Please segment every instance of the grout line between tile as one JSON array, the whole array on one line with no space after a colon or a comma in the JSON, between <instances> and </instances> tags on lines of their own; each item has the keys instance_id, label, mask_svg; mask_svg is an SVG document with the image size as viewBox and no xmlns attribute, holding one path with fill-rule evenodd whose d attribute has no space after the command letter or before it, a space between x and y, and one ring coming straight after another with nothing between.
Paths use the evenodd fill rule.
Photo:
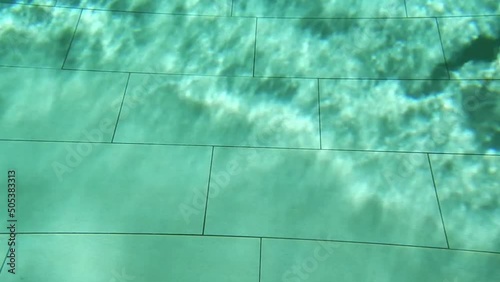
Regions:
<instances>
[{"instance_id":1,"label":"grout line between tile","mask_svg":"<svg viewBox=\"0 0 500 282\"><path fill-rule=\"evenodd\" d=\"M7 251L4 257L4 259L1 265L0 266L0 274L1 274L4 267L7 262L7 257L9 253L10 247L9 245L7 248Z\"/></svg>"},{"instance_id":2,"label":"grout line between tile","mask_svg":"<svg viewBox=\"0 0 500 282\"><path fill-rule=\"evenodd\" d=\"M404 0L404 4L405 12L406 17L408 18L408 13L406 0Z\"/></svg>"},{"instance_id":3,"label":"grout line between tile","mask_svg":"<svg viewBox=\"0 0 500 282\"><path fill-rule=\"evenodd\" d=\"M255 28L254 45L254 51L253 64L253 68L252 77L255 77L256 57L257 48L256 50L257 43L257 36L258 22L258 18L255 18Z\"/></svg>"},{"instance_id":4,"label":"grout line between tile","mask_svg":"<svg viewBox=\"0 0 500 282\"><path fill-rule=\"evenodd\" d=\"M321 107L320 88L320 81L321 80L317 79L317 90L318 108L318 116L319 134L319 148L321 151L322 147L322 133L321 114Z\"/></svg>"},{"instance_id":5,"label":"grout line between tile","mask_svg":"<svg viewBox=\"0 0 500 282\"><path fill-rule=\"evenodd\" d=\"M350 17L352 18L346 17L298 17L276 16L265 16L259 15L258 17L262 19L272 19L295 20L386 20L395 19L404 20L409 18L412 19L424 19L445 18L460 18L483 17L499 17L500 14L478 14L476 15L454 15L432 16L420 16L408 17L404 16L386 17ZM257 16L237 16L243 18L253 18Z\"/></svg>"},{"instance_id":6,"label":"grout line between tile","mask_svg":"<svg viewBox=\"0 0 500 282\"><path fill-rule=\"evenodd\" d=\"M66 6L60 5L62 6L47 6L49 7L53 7L67 9L80 9L90 11L104 12L115 13L126 13L135 14L156 15L175 16L196 17L219 18L225 18L229 17L226 12L225 14L221 15L204 14L188 13L164 12L141 11L125 10L110 9L96 8L91 8L75 6L70 6L66 5ZM41 5L29 4L22 4L20 5L33 6L39 6ZM254 18L252 17L244 17L247 18Z\"/></svg>"},{"instance_id":7,"label":"grout line between tile","mask_svg":"<svg viewBox=\"0 0 500 282\"><path fill-rule=\"evenodd\" d=\"M111 141L112 144L114 141L114 140L121 113L123 106L125 98L127 92L130 79L131 75L131 73L129 73L127 79L123 95L119 111L119 113L118 113L115 125Z\"/></svg>"},{"instance_id":8,"label":"grout line between tile","mask_svg":"<svg viewBox=\"0 0 500 282\"><path fill-rule=\"evenodd\" d=\"M259 282L261 281L262 273L262 244L263 238L260 238L259 256Z\"/></svg>"},{"instance_id":9,"label":"grout line between tile","mask_svg":"<svg viewBox=\"0 0 500 282\"><path fill-rule=\"evenodd\" d=\"M233 14L234 0L231 0L230 15L232 18Z\"/></svg>"},{"instance_id":10,"label":"grout line between tile","mask_svg":"<svg viewBox=\"0 0 500 282\"><path fill-rule=\"evenodd\" d=\"M321 151L317 148L311 147L310 148L304 147L286 147L256 146L234 145L199 144L166 143L130 142L103 142L81 141L69 141L47 140L10 139L0 139L0 142L23 142L46 143L58 143L81 144L90 144L113 145L115 146L120 145L134 145L157 146L169 146L176 147L174 146L187 147L206 147L227 148L259 149L282 150L291 150L314 151ZM500 157L500 153L493 154L479 153L474 153L440 152L418 151L408 151L386 150L360 149L325 148L322 148L321 150L336 152L350 152L373 153L386 153L409 154L428 154L445 155L468 156Z\"/></svg>"},{"instance_id":11,"label":"grout line between tile","mask_svg":"<svg viewBox=\"0 0 500 282\"><path fill-rule=\"evenodd\" d=\"M446 228L442 212L442 210L440 202L434 175L431 161L430 156L431 155L427 153L428 162L431 175L434 189L438 206L442 224L443 229L446 241L447 247L449 249L450 249L448 237Z\"/></svg>"},{"instance_id":12,"label":"grout line between tile","mask_svg":"<svg viewBox=\"0 0 500 282\"><path fill-rule=\"evenodd\" d=\"M80 13L76 24L75 27L71 40L62 65L61 68L63 70L65 65L70 52L74 39L75 38L78 27L83 13L83 9L80 9Z\"/></svg>"},{"instance_id":13,"label":"grout line between tile","mask_svg":"<svg viewBox=\"0 0 500 282\"><path fill-rule=\"evenodd\" d=\"M489 254L500 255L500 252L496 251L490 251L466 249L439 247L431 246L415 245L392 243L369 242L365 241L353 241L343 240L321 239L299 238L287 237L259 236L232 235L210 234L197 234L175 233L152 233L112 232L18 232L17 235L65 235L100 236L104 235L109 236L173 236L200 237L229 238L262 239L287 240L295 241L318 242L339 243L343 243L363 245L388 246L395 247L407 248L426 249L448 251L456 251L474 253ZM1 235L6 233L0 233Z\"/></svg>"},{"instance_id":14,"label":"grout line between tile","mask_svg":"<svg viewBox=\"0 0 500 282\"><path fill-rule=\"evenodd\" d=\"M205 235L205 230L207 214L208 206L208 202L210 190L210 185L212 170L214 156L214 152L215 146L212 146L211 155L210 165L209 170L208 180L207 187L207 192L205 206L203 224L202 231L202 235Z\"/></svg>"},{"instance_id":15,"label":"grout line between tile","mask_svg":"<svg viewBox=\"0 0 500 282\"><path fill-rule=\"evenodd\" d=\"M436 25L439 37L443 57L446 69L448 75L448 79L451 79L451 76L448 64L446 57L443 43L440 28L438 18L435 18Z\"/></svg>"},{"instance_id":16,"label":"grout line between tile","mask_svg":"<svg viewBox=\"0 0 500 282\"><path fill-rule=\"evenodd\" d=\"M143 14L160 15L183 16L211 17L216 18L220 18L229 17L226 15L210 15L204 14L184 13L162 12L119 10L91 8L69 6L49 5L38 4L18 3L4 2L0 1L0 3L9 4L21 5L26 6L41 6L54 8L61 8L79 10L99 11L106 12L115 12L130 13ZM270 16L259 16L259 18L271 19L312 20L316 19L325 20L334 20L339 19L343 20L348 19L357 20L374 19L374 20L378 19L382 20L393 19L406 19L407 17L351 17L353 18L345 17L302 17ZM466 15L453 15L431 16L422 16L408 17L413 19L423 19L446 18L459 18L482 17L499 17L500 14L470 14ZM255 18L255 16L237 16L243 18Z\"/></svg>"},{"instance_id":17,"label":"grout line between tile","mask_svg":"<svg viewBox=\"0 0 500 282\"><path fill-rule=\"evenodd\" d=\"M65 68L41 67L16 66L14 65L4 65L0 64L0 67L7 68L33 69L46 70L69 71L102 73L137 74L150 75L173 76L201 77L218 78L227 78L270 79L293 79L316 80L316 79L323 80L330 80L337 81L341 80L356 81L452 81L456 82L465 81L500 81L500 78L384 78L382 77L378 78L356 77L311 77L289 76L262 76L240 75L228 75L206 74L178 73L158 73L152 72L130 71L106 70L81 69L75 68Z\"/></svg>"}]
</instances>

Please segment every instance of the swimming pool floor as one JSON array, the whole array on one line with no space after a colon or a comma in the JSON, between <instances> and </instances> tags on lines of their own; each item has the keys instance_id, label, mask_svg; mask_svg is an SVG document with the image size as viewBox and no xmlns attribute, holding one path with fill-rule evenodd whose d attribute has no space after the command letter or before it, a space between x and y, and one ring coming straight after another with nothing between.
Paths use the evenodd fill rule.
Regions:
<instances>
[{"instance_id":1,"label":"swimming pool floor","mask_svg":"<svg viewBox=\"0 0 500 282\"><path fill-rule=\"evenodd\" d=\"M147 281L214 282L440 281L499 281L500 267L500 6L497 1L429 1L425 0L335 1L197 0L177 1L28 0L0 2L0 173L4 175L0 219L8 227L15 223L15 264L7 244L13 235L6 227L0 233L0 251L8 253L0 273L0 281L103 282ZM15 178L15 212L8 212L8 199L12 199Z\"/></svg>"}]
</instances>

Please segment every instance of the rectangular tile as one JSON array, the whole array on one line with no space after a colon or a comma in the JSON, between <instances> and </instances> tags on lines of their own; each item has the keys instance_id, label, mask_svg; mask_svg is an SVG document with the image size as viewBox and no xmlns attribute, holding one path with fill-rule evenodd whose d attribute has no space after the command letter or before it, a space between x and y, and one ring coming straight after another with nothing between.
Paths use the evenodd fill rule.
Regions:
<instances>
[{"instance_id":1,"label":"rectangular tile","mask_svg":"<svg viewBox=\"0 0 500 282\"><path fill-rule=\"evenodd\" d=\"M177 74L252 75L255 29L255 19L245 18L181 16L94 11L84 11L81 18L66 64L65 68L166 73Z\"/></svg>"},{"instance_id":2,"label":"rectangular tile","mask_svg":"<svg viewBox=\"0 0 500 282\"><path fill-rule=\"evenodd\" d=\"M211 153L211 148L191 147L179 147L81 143L1 142L0 147L0 171L16 170L18 186L17 197L19 232L113 232L201 234ZM6 201L7 193L1 193L0 198ZM1 212L0 219L4 219L7 215ZM194 196L204 198L201 202Z\"/></svg>"},{"instance_id":3,"label":"rectangular tile","mask_svg":"<svg viewBox=\"0 0 500 282\"><path fill-rule=\"evenodd\" d=\"M90 141L94 142L111 141L123 96L128 75L123 74L84 72L17 68L0 68L0 122L0 139L56 140L61 141Z\"/></svg>"},{"instance_id":4,"label":"rectangular tile","mask_svg":"<svg viewBox=\"0 0 500 282\"><path fill-rule=\"evenodd\" d=\"M249 1L245 0L234 0L233 9L233 16L240 16L277 17L294 17L325 18L331 17L340 18L378 17L405 17L405 11L404 2L400 0L384 0L375 2L371 1L365 1L347 2L339 0L321 0L299 1L290 1L280 0L276 1L254 0Z\"/></svg>"},{"instance_id":5,"label":"rectangular tile","mask_svg":"<svg viewBox=\"0 0 500 282\"><path fill-rule=\"evenodd\" d=\"M447 16L481 15L500 15L500 6L496 0L487 0L465 1L443 0L434 1L422 0L406 0L406 3L408 11L408 16L413 17L419 17L432 16L432 17Z\"/></svg>"},{"instance_id":6,"label":"rectangular tile","mask_svg":"<svg viewBox=\"0 0 500 282\"><path fill-rule=\"evenodd\" d=\"M446 246L444 234L428 163L426 155L412 154L341 152L268 149L216 148L212 168L205 234L257 236L294 238L327 239L422 245L429 246Z\"/></svg>"},{"instance_id":7,"label":"rectangular tile","mask_svg":"<svg viewBox=\"0 0 500 282\"><path fill-rule=\"evenodd\" d=\"M127 0L113 1L91 0L59 0L57 3L58 6L69 7L80 7L90 9L98 9L120 11L148 12L159 13L193 14L206 15L229 15L231 8L231 0L187 0L182 1L178 0L158 0L154 1L144 0Z\"/></svg>"},{"instance_id":8,"label":"rectangular tile","mask_svg":"<svg viewBox=\"0 0 500 282\"><path fill-rule=\"evenodd\" d=\"M361 281L406 281L411 282L424 281L447 282L462 281L460 282L493 281L500 276L500 271L498 267L500 263L500 255L458 251L430 249L343 243L264 239L262 246L262 282L285 281L306 281L313 282L336 281L354 282Z\"/></svg>"},{"instance_id":9,"label":"rectangular tile","mask_svg":"<svg viewBox=\"0 0 500 282\"><path fill-rule=\"evenodd\" d=\"M500 151L500 133L495 127L500 116L496 106L500 101L500 81L463 80L463 81L424 80L418 81L386 81L366 80L362 81L344 80L320 80L320 91L322 147L332 149L383 150L470 153L494 153Z\"/></svg>"},{"instance_id":10,"label":"rectangular tile","mask_svg":"<svg viewBox=\"0 0 500 282\"><path fill-rule=\"evenodd\" d=\"M431 155L432 166L444 220L448 236L450 247L454 248L487 251L500 252L500 176L499 172L500 164L500 156L465 156Z\"/></svg>"},{"instance_id":11,"label":"rectangular tile","mask_svg":"<svg viewBox=\"0 0 500 282\"><path fill-rule=\"evenodd\" d=\"M447 78L444 65L444 60L435 19L370 19L358 20L338 19L334 20L286 19L258 19L257 36L257 47L255 71L256 76L312 77L329 78ZM441 72L432 73L433 68L441 64Z\"/></svg>"},{"instance_id":12,"label":"rectangular tile","mask_svg":"<svg viewBox=\"0 0 500 282\"><path fill-rule=\"evenodd\" d=\"M0 65L21 66L61 68L67 52L81 11L70 9L37 6L15 5L3 4L0 3L0 34Z\"/></svg>"},{"instance_id":13,"label":"rectangular tile","mask_svg":"<svg viewBox=\"0 0 500 282\"><path fill-rule=\"evenodd\" d=\"M317 95L317 80L229 78L191 77L148 75L134 75L131 78L116 133L115 142L137 142L179 144L204 144L319 148L319 129Z\"/></svg>"},{"instance_id":14,"label":"rectangular tile","mask_svg":"<svg viewBox=\"0 0 500 282\"><path fill-rule=\"evenodd\" d=\"M449 18L439 19L438 21L442 38L443 46L451 76L456 79L468 79L472 78L483 79L500 79L500 16L498 17L471 17ZM460 30L460 32L455 31Z\"/></svg>"},{"instance_id":15,"label":"rectangular tile","mask_svg":"<svg viewBox=\"0 0 500 282\"><path fill-rule=\"evenodd\" d=\"M259 239L164 236L154 236L92 235L88 236L76 235L22 235L22 244L19 248L19 261L18 272L15 276L3 272L0 276L0 280L5 282L24 281L79 282L96 281L94 282L157 281L210 282L214 281L227 282L231 281L252 282L258 282L259 268Z\"/></svg>"}]
</instances>

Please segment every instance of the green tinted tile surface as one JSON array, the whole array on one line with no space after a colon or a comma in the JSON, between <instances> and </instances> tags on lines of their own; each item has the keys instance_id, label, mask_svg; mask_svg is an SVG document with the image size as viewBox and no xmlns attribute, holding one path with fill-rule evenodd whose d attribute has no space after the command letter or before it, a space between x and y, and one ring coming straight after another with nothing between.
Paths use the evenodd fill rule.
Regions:
<instances>
[{"instance_id":1,"label":"green tinted tile surface","mask_svg":"<svg viewBox=\"0 0 500 282\"><path fill-rule=\"evenodd\" d=\"M446 77L443 55L439 40L439 36L435 20L427 19L349 20L340 19L336 20L282 19L259 19L258 23L256 60L255 71L255 76L284 76L334 78L440 78ZM441 64L441 72L431 72L435 67Z\"/></svg>"},{"instance_id":2,"label":"green tinted tile surface","mask_svg":"<svg viewBox=\"0 0 500 282\"><path fill-rule=\"evenodd\" d=\"M476 0L472 2L468 1L444 0L435 1L423 0L406 0L406 4L408 11L408 16L412 17L429 16L453 16L476 15L500 15L500 6L497 0Z\"/></svg>"},{"instance_id":3,"label":"green tinted tile surface","mask_svg":"<svg viewBox=\"0 0 500 282\"><path fill-rule=\"evenodd\" d=\"M214 15L229 15L231 7L231 0L200 0L183 0L157 0L153 1L145 0L113 0L109 1L95 0L59 0L57 3L58 6L81 7L85 8L111 10L130 11L144 12L165 13L193 14Z\"/></svg>"},{"instance_id":4,"label":"green tinted tile surface","mask_svg":"<svg viewBox=\"0 0 500 282\"><path fill-rule=\"evenodd\" d=\"M6 264L0 271L0 282L308 282L363 281L498 282L500 259L500 154L500 7L497 0L458 1L446 0L290 0L0 0L0 176L0 222L0 262L8 249L8 170L16 170L17 275L10 275Z\"/></svg>"},{"instance_id":5,"label":"green tinted tile surface","mask_svg":"<svg viewBox=\"0 0 500 282\"><path fill-rule=\"evenodd\" d=\"M452 152L486 153L500 150L500 133L495 127L500 116L496 106L500 101L500 81L485 82L481 81L445 81L429 80L425 81L320 80L322 148L353 149Z\"/></svg>"},{"instance_id":6,"label":"green tinted tile surface","mask_svg":"<svg viewBox=\"0 0 500 282\"><path fill-rule=\"evenodd\" d=\"M38 67L49 67L60 68L64 61L75 28L81 11L77 10L58 8L52 8L40 6L12 5L4 4L0 4L0 50L0 65L8 65Z\"/></svg>"},{"instance_id":7,"label":"green tinted tile surface","mask_svg":"<svg viewBox=\"0 0 500 282\"><path fill-rule=\"evenodd\" d=\"M434 175L450 245L453 248L500 252L500 168L500 157L489 156L485 157L477 156L459 156L431 155Z\"/></svg>"},{"instance_id":8,"label":"green tinted tile surface","mask_svg":"<svg viewBox=\"0 0 500 282\"><path fill-rule=\"evenodd\" d=\"M52 5L52 6L56 4L57 0L1 0L0 3L14 3L25 4L44 5Z\"/></svg>"},{"instance_id":9,"label":"green tinted tile surface","mask_svg":"<svg viewBox=\"0 0 500 282\"><path fill-rule=\"evenodd\" d=\"M22 235L22 244L19 248L18 272L15 276L4 272L0 275L0 279L5 282L24 281L80 282L145 281L222 282L238 281L245 282L257 282L259 273L259 239L161 236L132 236L116 235L112 236L98 235L87 236L77 235Z\"/></svg>"},{"instance_id":10,"label":"green tinted tile surface","mask_svg":"<svg viewBox=\"0 0 500 282\"><path fill-rule=\"evenodd\" d=\"M132 75L120 117L115 140L121 142L138 142L180 144L201 144L299 147L318 148L319 144L317 93L317 80L227 78L190 77L147 75Z\"/></svg>"},{"instance_id":11,"label":"green tinted tile surface","mask_svg":"<svg viewBox=\"0 0 500 282\"><path fill-rule=\"evenodd\" d=\"M306 17L310 18L319 17L347 17L351 18L364 17L401 17L405 16L405 11L404 2L400 0L384 0L375 2L366 0L362 1L349 2L338 0L311 0L307 1L303 0L296 1L278 0L274 1L256 0L249 1L243 0L234 0L233 9L233 16L265 16L288 17Z\"/></svg>"},{"instance_id":12,"label":"green tinted tile surface","mask_svg":"<svg viewBox=\"0 0 500 282\"><path fill-rule=\"evenodd\" d=\"M367 281L400 281L417 282L422 281L445 282L462 281L460 282L495 281L500 275L500 254L485 254L469 252L387 246L341 243L314 242L285 240L264 239L262 247L262 282L285 281L308 281L313 282L336 281L350 282Z\"/></svg>"},{"instance_id":13,"label":"green tinted tile surface","mask_svg":"<svg viewBox=\"0 0 500 282\"><path fill-rule=\"evenodd\" d=\"M199 193L206 193L211 152L210 148L127 145L112 145L75 143L71 144L50 143L4 142L0 148L2 159L0 166L1 171L12 169L17 170L18 186L18 216L20 223L20 231L41 232L140 232L187 233L197 234L201 233L204 205L193 205L193 199ZM193 211L188 214L184 212L187 208L181 209L183 203Z\"/></svg>"},{"instance_id":14,"label":"green tinted tile surface","mask_svg":"<svg viewBox=\"0 0 500 282\"><path fill-rule=\"evenodd\" d=\"M20 139L70 141L111 141L124 92L127 78L127 74L100 73L16 68L0 68L0 130L0 139Z\"/></svg>"},{"instance_id":15,"label":"green tinted tile surface","mask_svg":"<svg viewBox=\"0 0 500 282\"><path fill-rule=\"evenodd\" d=\"M205 234L216 234L347 240L424 245L431 246L446 246L444 235L427 159L424 155L413 155L382 153L307 151L267 149L244 149L216 148L212 168Z\"/></svg>"},{"instance_id":16,"label":"green tinted tile surface","mask_svg":"<svg viewBox=\"0 0 500 282\"><path fill-rule=\"evenodd\" d=\"M456 79L467 79L471 78L486 79L500 79L500 16L495 17L472 17L446 18L438 20L442 37L443 46L451 76Z\"/></svg>"},{"instance_id":17,"label":"green tinted tile surface","mask_svg":"<svg viewBox=\"0 0 500 282\"><path fill-rule=\"evenodd\" d=\"M95 11L84 11L73 43L65 67L70 68L148 72L231 75L252 75L255 26L255 19L245 18L205 17L160 15Z\"/></svg>"}]
</instances>

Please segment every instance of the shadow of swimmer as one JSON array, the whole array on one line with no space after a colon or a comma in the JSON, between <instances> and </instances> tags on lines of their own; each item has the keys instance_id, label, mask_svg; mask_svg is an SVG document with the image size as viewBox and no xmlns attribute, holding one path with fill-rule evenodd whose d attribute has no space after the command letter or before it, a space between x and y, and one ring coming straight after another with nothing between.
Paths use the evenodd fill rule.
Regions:
<instances>
[{"instance_id":1,"label":"shadow of swimmer","mask_svg":"<svg viewBox=\"0 0 500 282\"><path fill-rule=\"evenodd\" d=\"M65 149L66 153L63 160L53 161L51 165L54 173L59 181L62 182L65 176L73 172L87 157L91 155L96 144L106 143L103 137L114 131L117 124L117 118L105 117L98 122L96 127L87 129L81 133L81 142L66 144ZM118 97L110 103L109 110L120 108L120 112L119 121L122 121L128 117L131 111L141 106L154 92L147 89L155 89L153 86L161 85L162 81L161 77L156 75L148 75L146 80L142 82L135 88L127 92L133 93L135 95L127 95L127 99L123 100L123 96Z\"/></svg>"},{"instance_id":2,"label":"shadow of swimmer","mask_svg":"<svg viewBox=\"0 0 500 282\"><path fill-rule=\"evenodd\" d=\"M311 251L309 255L304 257L301 259L296 259L295 263L291 264L286 271L282 273L281 280L283 282L297 282L306 281L310 278L311 274L318 270L321 264L326 262L334 254L336 249L338 249L337 245L330 242L321 241L317 241L316 247Z\"/></svg>"}]
</instances>

